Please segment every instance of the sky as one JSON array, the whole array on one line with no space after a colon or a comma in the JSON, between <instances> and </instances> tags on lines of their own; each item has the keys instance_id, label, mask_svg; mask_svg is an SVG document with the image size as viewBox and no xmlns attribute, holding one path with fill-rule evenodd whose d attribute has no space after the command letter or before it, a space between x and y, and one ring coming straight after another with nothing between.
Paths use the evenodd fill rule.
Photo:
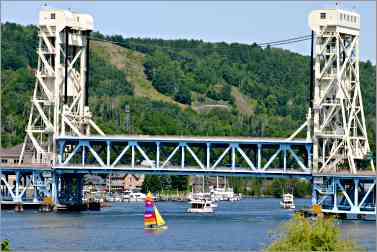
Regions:
<instances>
[{"instance_id":1,"label":"sky","mask_svg":"<svg viewBox=\"0 0 377 252\"><path fill-rule=\"evenodd\" d=\"M94 17L95 29L106 35L120 34L126 37L135 37L173 39L181 38L190 39L199 39L211 42L235 42L248 44L275 41L310 34L310 30L307 23L308 16L311 10L336 7L335 1L321 2L295 1L285 2L227 1L210 1L204 2L194 1L190 2L176 1L161 2L155 1L98 1L88 2L70 1L66 2L28 1L1 1L1 22L14 22L22 24L37 24L39 11L46 2L48 7L68 9L78 12L89 13ZM344 9L357 11L361 16L360 53L361 60L376 62L376 1L370 1L346 2L340 1L339 6ZM306 55L310 55L310 41L306 41L295 44L280 46L283 48Z\"/></svg>"}]
</instances>

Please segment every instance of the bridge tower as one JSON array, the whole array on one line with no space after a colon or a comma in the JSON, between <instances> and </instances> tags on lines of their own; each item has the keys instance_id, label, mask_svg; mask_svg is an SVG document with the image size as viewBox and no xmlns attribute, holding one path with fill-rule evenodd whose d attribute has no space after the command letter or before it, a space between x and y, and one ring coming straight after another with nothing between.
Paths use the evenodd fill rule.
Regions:
<instances>
[{"instance_id":1,"label":"bridge tower","mask_svg":"<svg viewBox=\"0 0 377 252\"><path fill-rule=\"evenodd\" d=\"M313 173L330 173L339 172L357 174L360 169L361 160L366 160L370 150L367 135L359 77L359 47L360 15L354 12L335 9L313 10L309 16L309 25L315 35L315 47L313 117ZM374 163L370 160L369 170L374 170Z\"/></svg>"},{"instance_id":2,"label":"bridge tower","mask_svg":"<svg viewBox=\"0 0 377 252\"><path fill-rule=\"evenodd\" d=\"M20 158L20 164L24 157L25 149L33 152L33 163L55 164L57 149L55 140L58 135L69 135L84 136L90 134L90 129L94 128L99 134L104 135L100 128L95 124L88 106L89 55L89 36L93 26L93 19L90 15L75 13L65 10L41 10L39 17L39 44L37 49L38 65L35 74L36 80L32 100L32 105L28 123L26 129L26 135Z\"/></svg>"}]
</instances>

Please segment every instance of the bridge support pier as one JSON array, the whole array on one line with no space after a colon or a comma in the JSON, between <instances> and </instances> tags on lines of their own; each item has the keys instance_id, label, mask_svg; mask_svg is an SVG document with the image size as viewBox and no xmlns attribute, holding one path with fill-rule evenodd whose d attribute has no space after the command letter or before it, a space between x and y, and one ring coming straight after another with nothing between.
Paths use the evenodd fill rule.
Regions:
<instances>
[{"instance_id":1,"label":"bridge support pier","mask_svg":"<svg viewBox=\"0 0 377 252\"><path fill-rule=\"evenodd\" d=\"M53 176L52 192L54 205L55 205L55 210L61 210L78 211L85 210L85 206L82 200L83 178L83 174L75 174L71 173L67 174L61 173L54 173Z\"/></svg>"},{"instance_id":2,"label":"bridge support pier","mask_svg":"<svg viewBox=\"0 0 377 252\"><path fill-rule=\"evenodd\" d=\"M320 205L323 213L332 214L344 217L357 218L364 218L368 216L376 215L376 176L358 176L360 177L352 176L318 176L313 178L313 186L312 203Z\"/></svg>"}]
</instances>

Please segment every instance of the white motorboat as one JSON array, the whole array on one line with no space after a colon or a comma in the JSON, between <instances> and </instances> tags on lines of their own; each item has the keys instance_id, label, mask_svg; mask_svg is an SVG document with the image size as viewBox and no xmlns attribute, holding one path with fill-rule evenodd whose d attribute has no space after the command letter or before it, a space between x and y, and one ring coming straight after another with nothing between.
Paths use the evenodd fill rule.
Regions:
<instances>
[{"instance_id":1,"label":"white motorboat","mask_svg":"<svg viewBox=\"0 0 377 252\"><path fill-rule=\"evenodd\" d=\"M214 211L213 207L211 206L212 202L208 200L202 199L194 199L190 201L191 207L187 209L187 212L192 213L213 213Z\"/></svg>"},{"instance_id":2,"label":"white motorboat","mask_svg":"<svg viewBox=\"0 0 377 252\"><path fill-rule=\"evenodd\" d=\"M144 193L138 192L131 192L129 195L129 201L132 202L143 202L145 200L146 196Z\"/></svg>"},{"instance_id":3,"label":"white motorboat","mask_svg":"<svg viewBox=\"0 0 377 252\"><path fill-rule=\"evenodd\" d=\"M284 194L283 193L283 198L281 202L280 200L280 206L285 209L295 209L295 207L293 197L294 199L293 194L288 193Z\"/></svg>"}]
</instances>

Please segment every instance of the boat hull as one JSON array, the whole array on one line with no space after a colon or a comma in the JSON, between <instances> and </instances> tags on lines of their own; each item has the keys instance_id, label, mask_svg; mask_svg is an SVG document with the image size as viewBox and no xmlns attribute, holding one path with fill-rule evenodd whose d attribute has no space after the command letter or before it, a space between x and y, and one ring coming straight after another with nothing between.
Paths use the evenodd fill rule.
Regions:
<instances>
[{"instance_id":1,"label":"boat hull","mask_svg":"<svg viewBox=\"0 0 377 252\"><path fill-rule=\"evenodd\" d=\"M280 203L281 208L288 209L295 209L295 205L293 204L289 204L281 202Z\"/></svg>"},{"instance_id":2,"label":"boat hull","mask_svg":"<svg viewBox=\"0 0 377 252\"><path fill-rule=\"evenodd\" d=\"M186 212L191 213L212 213L215 211L211 208L203 209L196 209L190 208L186 210L188 211Z\"/></svg>"},{"instance_id":3,"label":"boat hull","mask_svg":"<svg viewBox=\"0 0 377 252\"><path fill-rule=\"evenodd\" d=\"M144 226L144 229L147 230L158 230L167 229L167 226L166 225L160 226L156 225L153 225L149 226Z\"/></svg>"}]
</instances>

